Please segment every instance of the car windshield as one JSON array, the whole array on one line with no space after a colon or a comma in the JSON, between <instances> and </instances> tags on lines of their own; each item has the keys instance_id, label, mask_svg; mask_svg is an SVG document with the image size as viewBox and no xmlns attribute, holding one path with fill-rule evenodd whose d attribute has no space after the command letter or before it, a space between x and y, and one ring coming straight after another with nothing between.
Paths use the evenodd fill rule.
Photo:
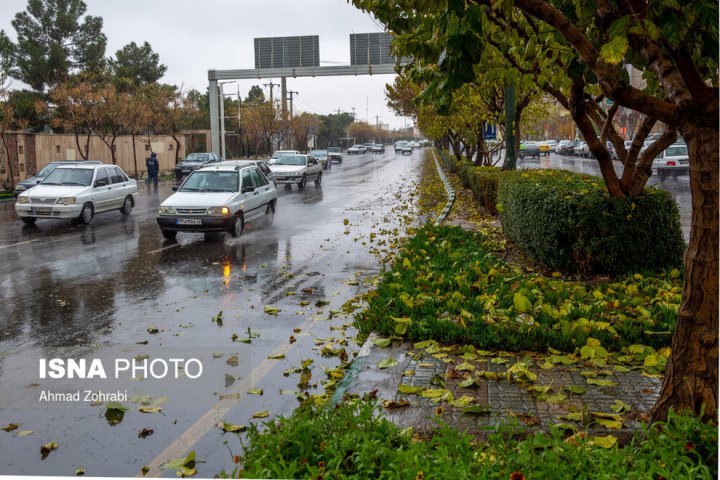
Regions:
<instances>
[{"instance_id":1,"label":"car windshield","mask_svg":"<svg viewBox=\"0 0 720 480\"><path fill-rule=\"evenodd\" d=\"M44 177L48 175L53 171L60 165L56 164L49 164L44 167L38 172L36 174L37 177Z\"/></svg>"},{"instance_id":2,"label":"car windshield","mask_svg":"<svg viewBox=\"0 0 720 480\"><path fill-rule=\"evenodd\" d=\"M314 150L310 152L310 156L311 155L315 157L323 157L327 156L327 151L323 150Z\"/></svg>"},{"instance_id":3,"label":"car windshield","mask_svg":"<svg viewBox=\"0 0 720 480\"><path fill-rule=\"evenodd\" d=\"M57 168L46 176L42 184L47 185L65 185L90 186L92 181L93 171L92 169L84 168Z\"/></svg>"},{"instance_id":4,"label":"car windshield","mask_svg":"<svg viewBox=\"0 0 720 480\"><path fill-rule=\"evenodd\" d=\"M195 171L189 176L178 191L185 192L238 192L238 173L235 171Z\"/></svg>"},{"instance_id":5,"label":"car windshield","mask_svg":"<svg viewBox=\"0 0 720 480\"><path fill-rule=\"evenodd\" d=\"M326 150L329 152L341 152L341 149L338 147L331 147Z\"/></svg>"},{"instance_id":6,"label":"car windshield","mask_svg":"<svg viewBox=\"0 0 720 480\"><path fill-rule=\"evenodd\" d=\"M669 157L680 156L687 156L688 154L687 146L685 145L674 145L667 148L665 156L671 156Z\"/></svg>"},{"instance_id":7,"label":"car windshield","mask_svg":"<svg viewBox=\"0 0 720 480\"><path fill-rule=\"evenodd\" d=\"M208 155L206 154L193 153L188 155L185 160L186 162L199 163L203 163L208 161Z\"/></svg>"},{"instance_id":8,"label":"car windshield","mask_svg":"<svg viewBox=\"0 0 720 480\"><path fill-rule=\"evenodd\" d=\"M306 159L304 156L296 155L284 155L277 158L277 160L274 165L302 166L306 165Z\"/></svg>"}]
</instances>

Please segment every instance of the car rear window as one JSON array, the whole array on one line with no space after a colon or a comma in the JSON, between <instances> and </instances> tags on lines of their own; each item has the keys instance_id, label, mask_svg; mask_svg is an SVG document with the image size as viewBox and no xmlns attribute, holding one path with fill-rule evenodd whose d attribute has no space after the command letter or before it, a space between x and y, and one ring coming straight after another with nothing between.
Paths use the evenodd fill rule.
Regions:
<instances>
[{"instance_id":1,"label":"car rear window","mask_svg":"<svg viewBox=\"0 0 720 480\"><path fill-rule=\"evenodd\" d=\"M281 155L277 160L274 165L285 165L300 166L306 164L306 159L304 156L296 155Z\"/></svg>"},{"instance_id":2,"label":"car rear window","mask_svg":"<svg viewBox=\"0 0 720 480\"><path fill-rule=\"evenodd\" d=\"M685 145L678 145L674 146L671 146L666 149L666 156L687 156L688 154L687 146Z\"/></svg>"}]
</instances>

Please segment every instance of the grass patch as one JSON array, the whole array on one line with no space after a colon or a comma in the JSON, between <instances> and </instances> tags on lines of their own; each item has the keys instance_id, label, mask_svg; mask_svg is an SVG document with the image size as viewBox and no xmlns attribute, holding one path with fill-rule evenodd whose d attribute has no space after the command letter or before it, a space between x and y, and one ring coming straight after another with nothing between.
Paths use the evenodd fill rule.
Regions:
<instances>
[{"instance_id":1,"label":"grass patch","mask_svg":"<svg viewBox=\"0 0 720 480\"><path fill-rule=\"evenodd\" d=\"M589 284L561 279L556 271L552 277L525 273L521 268L507 264L492 254L494 244L486 244L486 237L454 227L437 227L426 225L404 244L394 265L384 275L376 291L368 294L368 308L356 316L359 331L366 334L374 330L383 335L400 336L413 341L433 339L448 344L471 344L477 347L512 351L525 350L545 352L550 348L569 353L586 344L589 338L597 339L604 348L614 351L637 344L660 348L669 346L681 298L681 273L677 270L647 278L639 273L608 282Z\"/></svg>"},{"instance_id":2,"label":"grass patch","mask_svg":"<svg viewBox=\"0 0 720 480\"><path fill-rule=\"evenodd\" d=\"M476 478L499 479L541 478L554 479L577 478L669 478L708 479L717 477L717 426L702 423L694 417L671 414L667 423L659 423L636 435L624 446L619 446L613 436L596 437L576 435L567 440L558 429L549 434L539 433L521 437L504 432L494 433L482 442L440 424L430 439L420 439L409 429L401 429L377 414L378 406L367 401L353 400L333 408L304 407L299 409L289 418L280 418L266 424L265 432L252 424L248 430L246 447L232 476L243 478L403 478Z\"/></svg>"},{"instance_id":3,"label":"grass patch","mask_svg":"<svg viewBox=\"0 0 720 480\"><path fill-rule=\"evenodd\" d=\"M424 160L422 166L422 175L418 190L419 190L419 196L418 200L419 212L420 216L426 216L434 221L441 213L447 201L447 196L444 185L438 173L435 162L431 154L428 151L424 156Z\"/></svg>"}]
</instances>

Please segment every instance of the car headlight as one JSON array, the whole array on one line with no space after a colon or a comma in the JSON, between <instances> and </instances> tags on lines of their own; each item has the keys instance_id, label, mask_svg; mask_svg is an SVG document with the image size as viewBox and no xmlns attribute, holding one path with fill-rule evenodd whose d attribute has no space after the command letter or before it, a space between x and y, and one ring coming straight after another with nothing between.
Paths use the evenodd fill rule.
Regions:
<instances>
[{"instance_id":1,"label":"car headlight","mask_svg":"<svg viewBox=\"0 0 720 480\"><path fill-rule=\"evenodd\" d=\"M228 207L224 206L219 206L215 207L210 207L207 211L208 214L213 215L228 215L230 214L230 210Z\"/></svg>"},{"instance_id":2,"label":"car headlight","mask_svg":"<svg viewBox=\"0 0 720 480\"><path fill-rule=\"evenodd\" d=\"M58 204L65 205L72 205L76 203L76 197L63 197L58 200Z\"/></svg>"},{"instance_id":3,"label":"car headlight","mask_svg":"<svg viewBox=\"0 0 720 480\"><path fill-rule=\"evenodd\" d=\"M172 215L176 214L176 210L172 207L162 206L159 209L158 213L161 215Z\"/></svg>"},{"instance_id":4,"label":"car headlight","mask_svg":"<svg viewBox=\"0 0 720 480\"><path fill-rule=\"evenodd\" d=\"M21 204L25 204L29 203L29 201L28 197L24 196L18 196L17 199L17 203Z\"/></svg>"},{"instance_id":5,"label":"car headlight","mask_svg":"<svg viewBox=\"0 0 720 480\"><path fill-rule=\"evenodd\" d=\"M22 191L27 190L28 186L19 184L15 186L15 190L18 191Z\"/></svg>"}]
</instances>

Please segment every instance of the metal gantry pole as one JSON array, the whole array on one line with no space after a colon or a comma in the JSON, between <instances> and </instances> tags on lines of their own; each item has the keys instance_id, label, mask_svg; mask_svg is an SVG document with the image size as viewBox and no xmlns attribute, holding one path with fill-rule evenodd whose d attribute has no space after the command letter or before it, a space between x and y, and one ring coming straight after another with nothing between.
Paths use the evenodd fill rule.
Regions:
<instances>
[{"instance_id":1,"label":"metal gantry pole","mask_svg":"<svg viewBox=\"0 0 720 480\"><path fill-rule=\"evenodd\" d=\"M219 155L220 153L219 128L218 119L219 121L218 108L218 84L217 80L209 80L209 86L208 90L209 96L211 143L210 148L212 152Z\"/></svg>"},{"instance_id":2,"label":"metal gantry pole","mask_svg":"<svg viewBox=\"0 0 720 480\"><path fill-rule=\"evenodd\" d=\"M226 151L225 138L225 124L224 105L224 101L223 82L219 82L220 111L220 131L221 147L221 151L220 155L224 160Z\"/></svg>"}]
</instances>

